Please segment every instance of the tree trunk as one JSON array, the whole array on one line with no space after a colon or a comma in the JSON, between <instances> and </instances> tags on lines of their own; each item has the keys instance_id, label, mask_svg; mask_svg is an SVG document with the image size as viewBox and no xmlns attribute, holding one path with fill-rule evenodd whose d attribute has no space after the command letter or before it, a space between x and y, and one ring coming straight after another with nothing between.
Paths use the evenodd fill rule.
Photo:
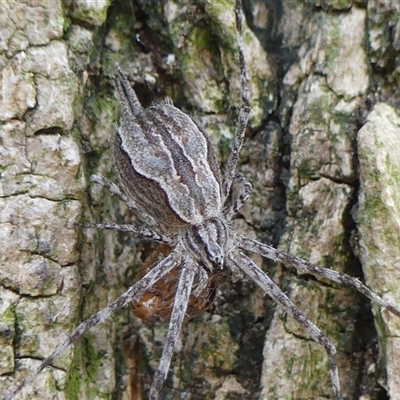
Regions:
<instances>
[{"instance_id":1,"label":"tree trunk","mask_svg":"<svg viewBox=\"0 0 400 400\"><path fill-rule=\"evenodd\" d=\"M117 298L134 282L134 276L155 245L130 234L79 228L76 222L99 222L134 223L135 217L119 200L88 180L93 172L114 180L112 145L119 112L113 86L114 62L126 72L144 107L170 96L177 107L186 110L209 134L218 149L222 168L227 160L241 102L233 1L97 1L11 1L0 3L1 128L0 267L0 393L4 393L31 371L82 321ZM252 111L238 170L253 184L253 193L233 225L240 233L272 245L318 265L359 277L376 293L400 306L400 121L394 110L399 100L400 5L396 2L335 0L254 1L245 3L244 42ZM185 324L163 393L163 399L318 399L332 396L327 361L323 348L310 340L305 332L246 277L221 283L214 304L205 312ZM335 343L344 398L400 399L400 320L373 305L354 290L254 257L253 258L296 304ZM126 307L78 340L53 366L46 369L18 398L23 399L145 399L163 347L167 324L138 321Z\"/></svg>"}]
</instances>

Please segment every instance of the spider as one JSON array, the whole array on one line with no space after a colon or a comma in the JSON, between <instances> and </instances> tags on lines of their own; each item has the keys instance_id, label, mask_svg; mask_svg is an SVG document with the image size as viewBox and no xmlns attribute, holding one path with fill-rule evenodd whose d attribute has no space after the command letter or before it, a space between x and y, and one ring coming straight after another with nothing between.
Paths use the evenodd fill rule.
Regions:
<instances>
[{"instance_id":1,"label":"spider","mask_svg":"<svg viewBox=\"0 0 400 400\"><path fill-rule=\"evenodd\" d=\"M100 176L93 176L90 180L101 185L120 198L132 210L147 222L147 226L119 225L110 223L83 225L87 228L112 229L136 233L159 242L167 246L162 260L154 264L150 261L135 283L113 303L84 321L40 366L37 370L27 377L3 399L11 399L59 356L72 342L120 308L132 302L134 311L143 318L170 321L162 355L151 385L149 399L155 400L160 398L160 392L167 376L172 357L185 317L195 315L204 310L212 300L214 289L213 277L222 272L235 274L244 273L301 325L313 340L322 345L327 353L333 398L337 400L341 398L335 347L323 332L310 321L305 316L278 287L243 251L255 253L271 260L293 266L301 273L308 273L351 286L395 315L400 316L399 308L390 304L375 294L357 279L336 271L319 267L257 241L237 234L230 226L231 221L250 195L251 186L242 175L236 173L237 160L243 141L250 110L250 104L242 39L242 0L237 0L235 10L239 58L242 104L239 114L237 131L223 177L220 172L215 152L207 135L185 114L168 102L143 109L135 93L121 69L117 66L116 89L122 112L122 122L116 133L114 149L115 155L115 167L119 177L119 186ZM243 190L231 206L224 208L234 179L238 179Z\"/></svg>"}]
</instances>

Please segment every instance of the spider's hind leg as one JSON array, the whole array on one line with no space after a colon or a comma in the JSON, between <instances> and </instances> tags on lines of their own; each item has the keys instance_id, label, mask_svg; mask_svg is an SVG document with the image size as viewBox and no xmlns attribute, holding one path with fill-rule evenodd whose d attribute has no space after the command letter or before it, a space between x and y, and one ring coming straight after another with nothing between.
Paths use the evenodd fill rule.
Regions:
<instances>
[{"instance_id":1,"label":"spider's hind leg","mask_svg":"<svg viewBox=\"0 0 400 400\"><path fill-rule=\"evenodd\" d=\"M139 226L127 224L118 224L106 222L96 224L92 224L76 223L75 225L79 226L86 229L90 229L90 228L102 230L114 230L134 233L139 235L171 246L175 244L174 238L172 238L166 235L160 234L148 227L144 226Z\"/></svg>"},{"instance_id":2,"label":"spider's hind leg","mask_svg":"<svg viewBox=\"0 0 400 400\"><path fill-rule=\"evenodd\" d=\"M232 206L227 209L224 214L227 221L230 222L239 210L247 201L252 191L252 187L251 183L247 181L241 173L237 173L239 174L236 174L235 178L239 180L241 185L242 185L242 190L238 197L235 201Z\"/></svg>"},{"instance_id":3,"label":"spider's hind leg","mask_svg":"<svg viewBox=\"0 0 400 400\"><path fill-rule=\"evenodd\" d=\"M170 245L175 244L174 240L170 237L158 233L148 226L139 226L128 224L118 224L105 222L100 224L76 224L79 226L86 228L102 229L111 230L115 230L135 233L148 238ZM135 204L125 193L120 187L102 176L96 175L92 175L90 179L93 182L99 184L105 188L111 193L116 196L138 215L141 215Z\"/></svg>"},{"instance_id":4,"label":"spider's hind leg","mask_svg":"<svg viewBox=\"0 0 400 400\"><path fill-rule=\"evenodd\" d=\"M229 156L222 185L223 193L225 200L229 194L235 174L238 158L243 142L246 128L250 112L250 96L247 81L247 77L242 34L242 28L243 17L241 0L236 0L235 12L237 32L237 42L239 57L240 77L242 104L239 113L238 124L235 137L230 155Z\"/></svg>"},{"instance_id":5,"label":"spider's hind leg","mask_svg":"<svg viewBox=\"0 0 400 400\"><path fill-rule=\"evenodd\" d=\"M91 181L100 185L107 189L112 194L117 196L121 201L127 204L130 208L135 209L137 209L136 208L129 199L120 187L115 184L102 176L98 175L91 175L90 179Z\"/></svg>"}]
</instances>

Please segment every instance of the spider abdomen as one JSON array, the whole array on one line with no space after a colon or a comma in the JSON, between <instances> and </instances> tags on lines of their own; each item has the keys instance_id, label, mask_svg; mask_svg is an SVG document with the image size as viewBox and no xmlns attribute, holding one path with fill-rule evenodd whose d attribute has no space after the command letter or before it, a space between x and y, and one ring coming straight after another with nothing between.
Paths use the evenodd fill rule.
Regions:
<instances>
[{"instance_id":1,"label":"spider abdomen","mask_svg":"<svg viewBox=\"0 0 400 400\"><path fill-rule=\"evenodd\" d=\"M198 128L191 118L170 104L155 105L143 110L127 80L122 80L118 90L122 113L122 123L117 132L114 149L116 168L122 188L134 202L144 218L149 224L154 225L151 221L157 221L156 225L164 232L179 232L184 226L198 224L205 220L220 214L222 207L222 195L220 173L214 150L208 136Z\"/></svg>"}]
</instances>

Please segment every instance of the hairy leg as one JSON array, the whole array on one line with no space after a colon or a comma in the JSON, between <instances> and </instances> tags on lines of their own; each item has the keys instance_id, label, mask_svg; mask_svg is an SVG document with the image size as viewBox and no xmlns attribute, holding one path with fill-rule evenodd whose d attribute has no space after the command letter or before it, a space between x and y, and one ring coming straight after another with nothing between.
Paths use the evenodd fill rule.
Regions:
<instances>
[{"instance_id":1,"label":"hairy leg","mask_svg":"<svg viewBox=\"0 0 400 400\"><path fill-rule=\"evenodd\" d=\"M137 210L137 209L135 205L123 191L121 188L109 180L99 175L92 175L90 178L91 181L95 183L99 184L105 188L111 193L115 195L130 208L133 210Z\"/></svg>"},{"instance_id":2,"label":"hairy leg","mask_svg":"<svg viewBox=\"0 0 400 400\"><path fill-rule=\"evenodd\" d=\"M190 264L184 266L182 269L176 294L168 330L161 358L151 386L149 400L158 400L160 392L167 375L175 347L178 340L182 325L186 312L195 274L195 268Z\"/></svg>"},{"instance_id":3,"label":"hairy leg","mask_svg":"<svg viewBox=\"0 0 400 400\"><path fill-rule=\"evenodd\" d=\"M333 394L335 400L340 400L341 398L339 379L336 357L336 350L334 346L325 334L306 317L278 287L255 263L242 253L238 251L239 252L231 253L228 263L232 263L239 268L260 287L264 290L266 294L283 307L287 313L291 315L301 326L305 328L312 339L324 347L328 357L329 368Z\"/></svg>"},{"instance_id":4,"label":"hairy leg","mask_svg":"<svg viewBox=\"0 0 400 400\"><path fill-rule=\"evenodd\" d=\"M34 380L39 374L43 370L62 354L65 349L77 339L83 335L86 331L102 322L117 310L121 308L139 296L172 269L181 261L179 253L172 252L168 257L161 261L158 265L132 286L116 300L111 304L90 317L76 328L63 343L58 346L50 356L46 358L38 368L24 379L12 390L2 400L10 400L26 386Z\"/></svg>"},{"instance_id":5,"label":"hairy leg","mask_svg":"<svg viewBox=\"0 0 400 400\"><path fill-rule=\"evenodd\" d=\"M225 201L229 194L235 174L239 154L242 146L250 111L250 97L247 82L247 75L244 55L242 33L242 24L243 20L242 9L242 4L241 0L236 0L235 12L237 32L237 43L239 55L240 78L242 103L239 113L238 124L236 134L231 152L228 160L222 185L224 199Z\"/></svg>"},{"instance_id":6,"label":"hairy leg","mask_svg":"<svg viewBox=\"0 0 400 400\"><path fill-rule=\"evenodd\" d=\"M105 222L98 224L83 224L81 223L75 224L84 228L92 228L102 230L102 229L111 230L115 230L135 233L150 239L166 244L171 245L171 246L176 244L174 239L165 235L160 234L156 232L150 228L142 226L138 226L127 224L118 224Z\"/></svg>"},{"instance_id":7,"label":"hairy leg","mask_svg":"<svg viewBox=\"0 0 400 400\"><path fill-rule=\"evenodd\" d=\"M142 235L143 236L170 245L174 245L175 241L165 235L160 234L148 227L131 225L129 224L118 224L105 222L100 224L77 224L84 228L92 228L99 229L116 230L130 232ZM91 175L91 181L101 185L107 189L111 193L115 195L133 211L136 212L136 215L141 215L135 204L123 191L120 187L102 176L96 175Z\"/></svg>"},{"instance_id":8,"label":"hairy leg","mask_svg":"<svg viewBox=\"0 0 400 400\"><path fill-rule=\"evenodd\" d=\"M225 213L225 217L228 222L231 221L236 214L239 210L247 201L250 195L252 190L252 186L250 182L247 181L241 173L239 173L234 177L239 180L242 186L242 190L239 196L231 207L227 209Z\"/></svg>"},{"instance_id":9,"label":"hairy leg","mask_svg":"<svg viewBox=\"0 0 400 400\"><path fill-rule=\"evenodd\" d=\"M352 286L361 293L384 308L396 315L400 317L400 308L389 303L374 293L369 288L362 284L360 280L345 274L326 268L319 267L289 254L278 250L273 247L245 237L239 237L237 245L240 247L251 252L255 253L272 260L281 262L286 265L290 265L296 268L301 273L310 273L316 276L324 277L332 281Z\"/></svg>"}]
</instances>

